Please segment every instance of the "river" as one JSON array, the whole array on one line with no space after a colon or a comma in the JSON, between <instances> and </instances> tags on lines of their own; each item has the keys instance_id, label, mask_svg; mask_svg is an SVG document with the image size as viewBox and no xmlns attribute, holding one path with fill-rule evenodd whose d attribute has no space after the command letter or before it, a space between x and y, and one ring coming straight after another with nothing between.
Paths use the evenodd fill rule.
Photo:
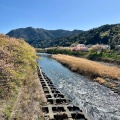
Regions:
<instances>
[{"instance_id":1,"label":"river","mask_svg":"<svg viewBox=\"0 0 120 120\"><path fill-rule=\"evenodd\" d=\"M86 112L90 119L91 120L120 120L120 96L112 91L110 89L103 86L98 83L94 82L93 81L77 73L73 72L66 67L61 64L55 60L51 58L49 54L43 53L38 53L38 55L40 55L41 60L38 60L38 64L41 66L42 70L52 81L56 87L72 101L72 104L80 106Z\"/></svg>"}]
</instances>

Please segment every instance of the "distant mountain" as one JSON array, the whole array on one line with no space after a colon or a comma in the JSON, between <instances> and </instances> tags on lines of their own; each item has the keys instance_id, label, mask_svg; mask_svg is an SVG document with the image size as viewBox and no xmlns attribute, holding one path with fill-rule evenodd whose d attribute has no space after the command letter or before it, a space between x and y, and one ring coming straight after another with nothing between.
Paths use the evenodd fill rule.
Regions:
<instances>
[{"instance_id":1,"label":"distant mountain","mask_svg":"<svg viewBox=\"0 0 120 120\"><path fill-rule=\"evenodd\" d=\"M100 27L88 30L88 31L81 32L80 34L72 35L64 37L60 37L55 39L52 44L54 46L70 46L74 44L78 44L79 43L88 45L89 44L108 44L112 46L120 44L120 24L108 25L109 24L105 25L104 25Z\"/></svg>"},{"instance_id":2,"label":"distant mountain","mask_svg":"<svg viewBox=\"0 0 120 120\"><path fill-rule=\"evenodd\" d=\"M47 30L40 28L35 28L37 29L30 27L26 27L28 28L21 28L13 30L12 30L8 33L6 34L11 37L22 38L26 40L24 41L28 41L27 42L35 47L48 47L52 46L53 42L56 38L63 37L71 35L76 34L83 32L84 31L79 30L75 30L71 31L59 29L60 30Z\"/></svg>"},{"instance_id":3,"label":"distant mountain","mask_svg":"<svg viewBox=\"0 0 120 120\"><path fill-rule=\"evenodd\" d=\"M62 29L56 30L49 30L41 29L37 28L37 29L30 27L25 28L21 28L14 30L13 30L6 34L12 37L21 38L23 38L29 43L35 47L40 47L45 48L43 47L60 46L69 46L74 45L79 43L88 45L89 44L107 44L111 45L111 47L117 44L120 44L120 24L108 25L109 24L101 26L100 27L91 29L87 31L77 30L70 31L66 30L60 30Z\"/></svg>"}]
</instances>

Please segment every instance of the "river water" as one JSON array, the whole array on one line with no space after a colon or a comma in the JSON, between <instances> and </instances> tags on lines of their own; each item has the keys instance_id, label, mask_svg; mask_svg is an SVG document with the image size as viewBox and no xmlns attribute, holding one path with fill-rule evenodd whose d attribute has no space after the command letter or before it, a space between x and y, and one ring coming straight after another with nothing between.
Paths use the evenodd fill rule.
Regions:
<instances>
[{"instance_id":1,"label":"river water","mask_svg":"<svg viewBox=\"0 0 120 120\"><path fill-rule=\"evenodd\" d=\"M38 64L41 66L42 70L53 82L56 87L72 101L72 104L80 106L87 114L89 116L90 120L120 120L120 96L115 93L108 88L105 87L95 82L91 82L93 81L77 73L71 71L66 67L62 65L58 62L50 57L51 56L45 53L38 53L38 55L40 55L41 60L38 60Z\"/></svg>"}]
</instances>

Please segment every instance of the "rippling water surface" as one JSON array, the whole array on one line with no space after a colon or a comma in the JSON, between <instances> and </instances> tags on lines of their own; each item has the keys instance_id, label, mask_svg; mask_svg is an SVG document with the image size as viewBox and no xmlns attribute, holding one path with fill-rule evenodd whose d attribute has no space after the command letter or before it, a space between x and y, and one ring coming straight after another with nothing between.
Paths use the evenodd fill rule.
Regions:
<instances>
[{"instance_id":1,"label":"rippling water surface","mask_svg":"<svg viewBox=\"0 0 120 120\"><path fill-rule=\"evenodd\" d=\"M71 71L67 68L62 65L55 60L50 57L50 55L42 53L38 53L42 59L38 61L38 62L41 67L43 72L51 79L56 87L60 89L61 92L67 96L71 100L73 104L78 105L84 109L88 115L90 119L91 120L120 120L120 96L115 93L108 88L105 87L95 82L92 82L90 79L86 78L83 76Z\"/></svg>"}]
</instances>

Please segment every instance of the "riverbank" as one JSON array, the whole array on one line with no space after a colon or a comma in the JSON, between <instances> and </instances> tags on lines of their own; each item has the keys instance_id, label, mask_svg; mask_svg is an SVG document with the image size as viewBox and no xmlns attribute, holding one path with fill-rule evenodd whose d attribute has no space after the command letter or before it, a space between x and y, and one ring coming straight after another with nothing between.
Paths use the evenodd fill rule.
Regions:
<instances>
[{"instance_id":1,"label":"riverbank","mask_svg":"<svg viewBox=\"0 0 120 120\"><path fill-rule=\"evenodd\" d=\"M0 120L14 120L12 119L20 120L25 119L23 120L28 120L33 119L31 120L41 119L41 110L40 110L42 102L42 96L40 87L40 83L39 79L37 75L37 64L35 60L36 58L37 60L36 52L34 48L28 44L22 39L11 38L5 35L1 34L0 35Z\"/></svg>"},{"instance_id":2,"label":"riverbank","mask_svg":"<svg viewBox=\"0 0 120 120\"><path fill-rule=\"evenodd\" d=\"M99 49L92 48L88 50L90 51L85 52L87 51L79 51L71 50L70 47L52 47L50 48L44 49L36 48L37 53L38 52L52 54L58 54L71 55L77 57L85 58L91 60L95 61L99 61L109 63L113 63L117 65L120 65L120 56L118 52L117 54L117 51L108 50L106 51L101 51L100 53Z\"/></svg>"},{"instance_id":3,"label":"riverbank","mask_svg":"<svg viewBox=\"0 0 120 120\"><path fill-rule=\"evenodd\" d=\"M103 65L99 63L89 60L83 58L79 58L71 56L58 54L59 55L52 55L52 58L56 59L58 61L64 65L68 67L73 71L77 72L90 78L94 81L99 82L101 84L110 88L116 92L120 94L120 70L119 68Z\"/></svg>"},{"instance_id":4,"label":"riverbank","mask_svg":"<svg viewBox=\"0 0 120 120\"><path fill-rule=\"evenodd\" d=\"M21 87L16 101L13 108L13 111L12 111L10 119L20 119L29 120L27 119L36 120L43 120L43 114L41 108L42 108L42 104L45 102L46 102L44 93L42 89L41 82L40 84L40 79L38 77L37 73L31 73L29 77L29 79L30 80L26 81L25 85Z\"/></svg>"}]
</instances>

